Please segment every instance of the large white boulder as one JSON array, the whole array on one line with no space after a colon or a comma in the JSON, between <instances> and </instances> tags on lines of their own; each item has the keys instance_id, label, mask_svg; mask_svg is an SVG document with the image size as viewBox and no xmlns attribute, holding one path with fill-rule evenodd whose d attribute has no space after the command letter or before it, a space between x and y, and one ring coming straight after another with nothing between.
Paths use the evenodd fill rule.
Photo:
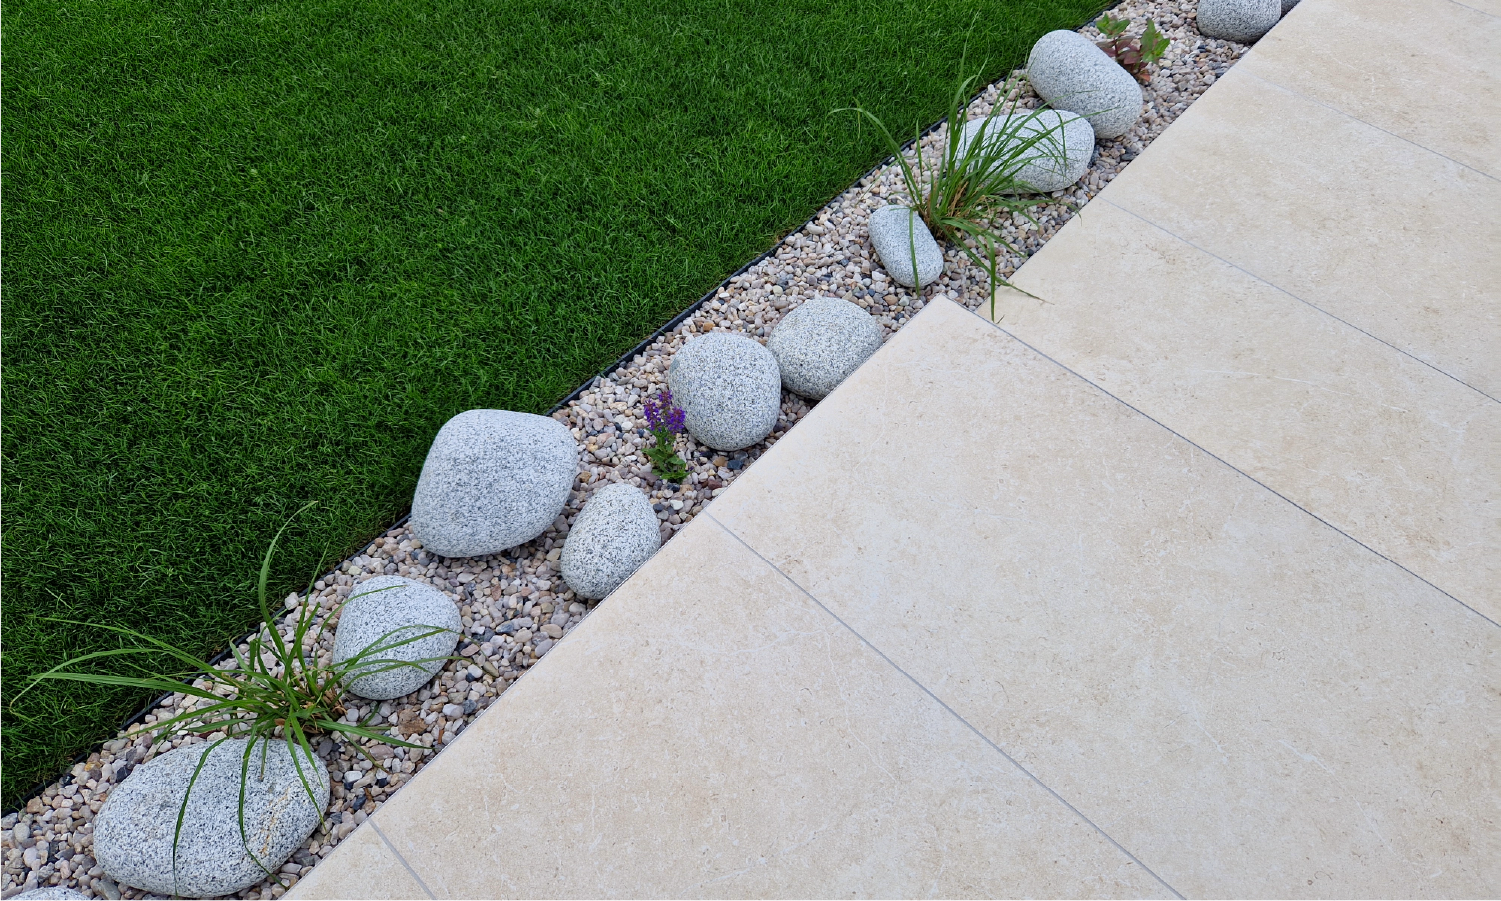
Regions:
<instances>
[{"instance_id":1,"label":"large white boulder","mask_svg":"<svg viewBox=\"0 0 1501 901\"><path fill-rule=\"evenodd\" d=\"M743 335L715 332L688 340L674 355L668 372L668 385L675 403L683 410L686 429L693 438L714 449L725 451L739 450L763 440L774 428L780 412L781 377L775 358L763 345Z\"/></svg>"},{"instance_id":2,"label":"large white boulder","mask_svg":"<svg viewBox=\"0 0 1501 901\"><path fill-rule=\"evenodd\" d=\"M1036 92L1052 109L1075 113L1088 119L1097 138L1109 140L1125 134L1140 118L1144 104L1144 95L1135 78L1088 39L1074 31L1058 30L1044 35L1034 45L1029 57L1027 71L1028 79Z\"/></svg>"},{"instance_id":3,"label":"large white boulder","mask_svg":"<svg viewBox=\"0 0 1501 901\"><path fill-rule=\"evenodd\" d=\"M94 856L99 865L113 881L162 895L205 899L232 894L257 883L278 870L315 829L330 800L330 780L324 763L299 749L295 765L292 748L284 741L265 741L251 748L248 773L242 771L248 740L232 739L214 746L189 793L187 784L211 743L172 750L135 769L123 783L111 791L94 822ZM188 800L174 859L174 835L185 796ZM242 780L245 786L243 813L245 841L242 837L240 799Z\"/></svg>"},{"instance_id":4,"label":"large white boulder","mask_svg":"<svg viewBox=\"0 0 1501 901\"><path fill-rule=\"evenodd\" d=\"M646 496L640 489L624 484L614 484L601 489L588 501L570 529L561 554L561 575L576 595L588 599L604 598L630 576L661 547L661 535L658 521Z\"/></svg>"},{"instance_id":5,"label":"large white boulder","mask_svg":"<svg viewBox=\"0 0 1501 901\"><path fill-rule=\"evenodd\" d=\"M1093 155L1095 135L1089 121L1074 113L1061 113L1055 110L1018 110L989 119L970 120L959 135L960 153L964 153L983 129L987 144L995 147L995 153L1004 157L1011 147L1021 147L1029 141L1034 142L1020 153L1021 165L1015 176L1017 181L1037 192L1050 193L1066 189L1080 180L1087 171Z\"/></svg>"},{"instance_id":6,"label":"large white boulder","mask_svg":"<svg viewBox=\"0 0 1501 901\"><path fill-rule=\"evenodd\" d=\"M924 287L941 276L944 263L941 250L927 226L916 212L907 207L899 205L886 205L872 214L869 221L869 231L872 245L882 265L893 280L908 288Z\"/></svg>"},{"instance_id":7,"label":"large white boulder","mask_svg":"<svg viewBox=\"0 0 1501 901\"><path fill-rule=\"evenodd\" d=\"M776 359L781 373L783 388L814 401L824 398L883 344L883 333L878 323L869 313L849 301L831 297L819 296L806 301L787 314L775 328L768 340L768 348Z\"/></svg>"},{"instance_id":8,"label":"large white boulder","mask_svg":"<svg viewBox=\"0 0 1501 901\"><path fill-rule=\"evenodd\" d=\"M1276 25L1284 11L1291 6L1284 6L1283 0L1199 0L1197 11L1198 30L1205 36L1245 44L1254 43Z\"/></svg>"},{"instance_id":9,"label":"large white boulder","mask_svg":"<svg viewBox=\"0 0 1501 901\"><path fill-rule=\"evenodd\" d=\"M433 587L400 576L378 576L359 584L342 608L335 634L332 663L339 666L373 648L351 668L348 690L358 696L375 700L387 700L401 697L421 688L442 668L457 645L463 623L455 602Z\"/></svg>"},{"instance_id":10,"label":"large white boulder","mask_svg":"<svg viewBox=\"0 0 1501 901\"><path fill-rule=\"evenodd\" d=\"M486 556L529 541L547 529L562 511L578 472L578 444L566 427L552 418L511 411L476 409L457 414L445 424L435 438L421 472L413 500L410 522L412 532L430 552L449 557Z\"/></svg>"}]
</instances>

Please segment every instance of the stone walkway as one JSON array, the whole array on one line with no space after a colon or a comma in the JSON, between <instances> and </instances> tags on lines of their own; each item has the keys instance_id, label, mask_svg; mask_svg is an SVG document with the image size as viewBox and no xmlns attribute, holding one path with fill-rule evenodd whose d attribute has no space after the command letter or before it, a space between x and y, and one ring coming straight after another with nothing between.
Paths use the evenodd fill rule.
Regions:
<instances>
[{"instance_id":1,"label":"stone walkway","mask_svg":"<svg viewBox=\"0 0 1501 901\"><path fill-rule=\"evenodd\" d=\"M1501 5L1494 0L1306 0L1017 274L1024 294L1003 297L999 326L941 300L929 306L293 890L294 897L857 896L1495 896L1501 893L1501 86Z\"/></svg>"}]
</instances>

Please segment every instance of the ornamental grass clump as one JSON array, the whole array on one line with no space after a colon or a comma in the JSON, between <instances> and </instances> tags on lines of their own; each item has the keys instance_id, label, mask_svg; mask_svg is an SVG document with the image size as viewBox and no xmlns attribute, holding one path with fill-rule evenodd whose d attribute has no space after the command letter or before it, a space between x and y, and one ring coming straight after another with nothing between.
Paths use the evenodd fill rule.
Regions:
<instances>
[{"instance_id":1,"label":"ornamental grass clump","mask_svg":"<svg viewBox=\"0 0 1501 901\"><path fill-rule=\"evenodd\" d=\"M644 412L654 443L646 452L654 471L660 480L679 483L687 477L686 463L676 450L676 436L685 431L685 412L673 404L671 390L664 390L644 403Z\"/></svg>"},{"instance_id":2,"label":"ornamental grass clump","mask_svg":"<svg viewBox=\"0 0 1501 901\"><path fill-rule=\"evenodd\" d=\"M1018 106L1023 80L1019 74L1009 77L999 89L999 98L970 141L961 141L971 92L980 79L978 75L962 79L951 97L947 113L948 139L940 156L924 155L920 131L914 136L915 162L909 162L892 133L874 113L860 106L837 111L857 113L874 124L900 167L905 191L914 209L935 237L956 247L989 275L991 314L995 312L996 284L1014 287L998 274L1001 250L1018 251L993 223L999 217L1015 213L1038 225L1029 210L1049 199L1020 177L1026 166L1039 162L1061 170L1067 161L1062 122L1046 125L1037 120L1046 108L1026 109ZM917 284L915 235L913 239L914 283Z\"/></svg>"},{"instance_id":3,"label":"ornamental grass clump","mask_svg":"<svg viewBox=\"0 0 1501 901\"><path fill-rule=\"evenodd\" d=\"M177 815L173 841L174 862L192 789L214 749L230 739L247 739L241 765L239 827L246 854L270 876L276 875L251 850L244 820L245 798L254 748L261 747L261 767L265 765L269 739L284 739L295 748L291 756L300 781L322 822L323 814L304 762L318 760L309 739L340 734L378 769L382 766L357 740L372 740L406 748L421 748L372 727L378 714L375 704L359 723L346 722L345 689L355 678L454 658L446 656L408 662L381 656L446 630L404 628L387 633L363 651L337 664L317 651L326 623L334 618L342 603L317 620L318 605L304 602L288 637L283 637L271 615L267 599L267 585L274 552L290 521L274 537L261 565L257 587L260 612L266 625L241 647L231 646L232 660L218 667L196 655L148 635L123 627L59 619L55 621L114 632L135 642L134 646L85 654L33 677L11 703L44 680L60 680L187 695L185 711L144 728L157 741L190 734L211 739L193 772ZM165 674L154 667L163 655L182 664L181 671ZM98 672L105 662L132 672Z\"/></svg>"}]
</instances>

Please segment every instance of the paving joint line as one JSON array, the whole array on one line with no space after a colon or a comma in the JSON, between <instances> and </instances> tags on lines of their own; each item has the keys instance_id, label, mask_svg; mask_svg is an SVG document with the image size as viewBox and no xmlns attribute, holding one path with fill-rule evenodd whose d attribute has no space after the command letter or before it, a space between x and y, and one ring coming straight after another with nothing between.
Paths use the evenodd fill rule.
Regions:
<instances>
[{"instance_id":1,"label":"paving joint line","mask_svg":"<svg viewBox=\"0 0 1501 901\"><path fill-rule=\"evenodd\" d=\"M1501 18L1495 14L1456 0L1447 0L1452 4L1471 11L1476 12L1491 18Z\"/></svg>"},{"instance_id":2,"label":"paving joint line","mask_svg":"<svg viewBox=\"0 0 1501 901\"><path fill-rule=\"evenodd\" d=\"M701 516L711 520L728 535L814 603L830 617L920 690L1033 782L1102 836L1177 898L1184 901L1185 897L1134 854L1080 810L1015 759L988 736L897 663L883 651L835 613L819 599L760 553L707 509Z\"/></svg>"},{"instance_id":3,"label":"paving joint line","mask_svg":"<svg viewBox=\"0 0 1501 901\"><path fill-rule=\"evenodd\" d=\"M1105 396L1131 410L1192 447L1276 497L1282 500L1370 553L1402 570L1494 627L1501 628L1498 622L1412 570L1377 550L1258 479L1130 403L997 324L987 319L976 311L964 310L982 322L1078 379Z\"/></svg>"},{"instance_id":4,"label":"paving joint line","mask_svg":"<svg viewBox=\"0 0 1501 901\"><path fill-rule=\"evenodd\" d=\"M1324 108L1401 141L1477 174L1492 181L1501 182L1501 178L1454 159L1434 149L1363 119L1348 111L1271 80L1252 71L1244 71L1243 76L1253 78L1269 86Z\"/></svg>"},{"instance_id":5,"label":"paving joint line","mask_svg":"<svg viewBox=\"0 0 1501 901\"><path fill-rule=\"evenodd\" d=\"M1204 254L1314 310L1382 344L1445 377L1475 392L1490 401L1501 404L1501 400L1475 386L1404 349L1336 315L1253 272L1148 219L1143 215L1102 196L1097 196L1095 200L1103 200L1109 205L1174 239Z\"/></svg>"},{"instance_id":6,"label":"paving joint line","mask_svg":"<svg viewBox=\"0 0 1501 901\"><path fill-rule=\"evenodd\" d=\"M378 826L373 818L366 821L381 840L427 895L431 899L436 900L436 896L412 866L408 863L400 852Z\"/></svg>"}]
</instances>

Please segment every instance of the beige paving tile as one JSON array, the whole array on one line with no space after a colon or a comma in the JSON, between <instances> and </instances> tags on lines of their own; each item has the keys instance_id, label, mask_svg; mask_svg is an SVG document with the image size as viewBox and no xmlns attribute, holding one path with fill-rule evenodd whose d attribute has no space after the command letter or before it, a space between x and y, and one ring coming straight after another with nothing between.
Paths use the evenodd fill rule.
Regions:
<instances>
[{"instance_id":1,"label":"beige paving tile","mask_svg":"<svg viewBox=\"0 0 1501 901\"><path fill-rule=\"evenodd\" d=\"M1501 629L1317 521L950 303L933 303L716 501L709 511L1187 896L1492 896L1501 890Z\"/></svg>"},{"instance_id":2,"label":"beige paving tile","mask_svg":"<svg viewBox=\"0 0 1501 901\"><path fill-rule=\"evenodd\" d=\"M316 898L329 899L425 899L431 897L390 850L370 825L366 823L337 846L336 853L317 866L285 896L290 899Z\"/></svg>"},{"instance_id":3,"label":"beige paving tile","mask_svg":"<svg viewBox=\"0 0 1501 901\"><path fill-rule=\"evenodd\" d=\"M1308 0L1260 42L1235 68L1242 74L1255 74L1493 176L1501 176L1501 52L1501 19L1448 0L1383 0Z\"/></svg>"},{"instance_id":4,"label":"beige paving tile","mask_svg":"<svg viewBox=\"0 0 1501 901\"><path fill-rule=\"evenodd\" d=\"M1246 73L1236 68L1219 81L1110 185L1102 197L1407 352L1497 399L1501 396L1501 303L1497 303L1501 276L1501 183Z\"/></svg>"},{"instance_id":5,"label":"beige paving tile","mask_svg":"<svg viewBox=\"0 0 1501 901\"><path fill-rule=\"evenodd\" d=\"M1168 892L1144 870L711 521L701 520L687 528L372 818L435 894L448 897L767 896L1163 896ZM342 847L318 871L339 864Z\"/></svg>"},{"instance_id":6,"label":"beige paving tile","mask_svg":"<svg viewBox=\"0 0 1501 901\"><path fill-rule=\"evenodd\" d=\"M1102 200L1074 219L1018 272L1013 282L1048 304L1013 296L997 308L1003 327L1084 377L1493 619L1501 623L1501 405L1463 385Z\"/></svg>"}]
</instances>

